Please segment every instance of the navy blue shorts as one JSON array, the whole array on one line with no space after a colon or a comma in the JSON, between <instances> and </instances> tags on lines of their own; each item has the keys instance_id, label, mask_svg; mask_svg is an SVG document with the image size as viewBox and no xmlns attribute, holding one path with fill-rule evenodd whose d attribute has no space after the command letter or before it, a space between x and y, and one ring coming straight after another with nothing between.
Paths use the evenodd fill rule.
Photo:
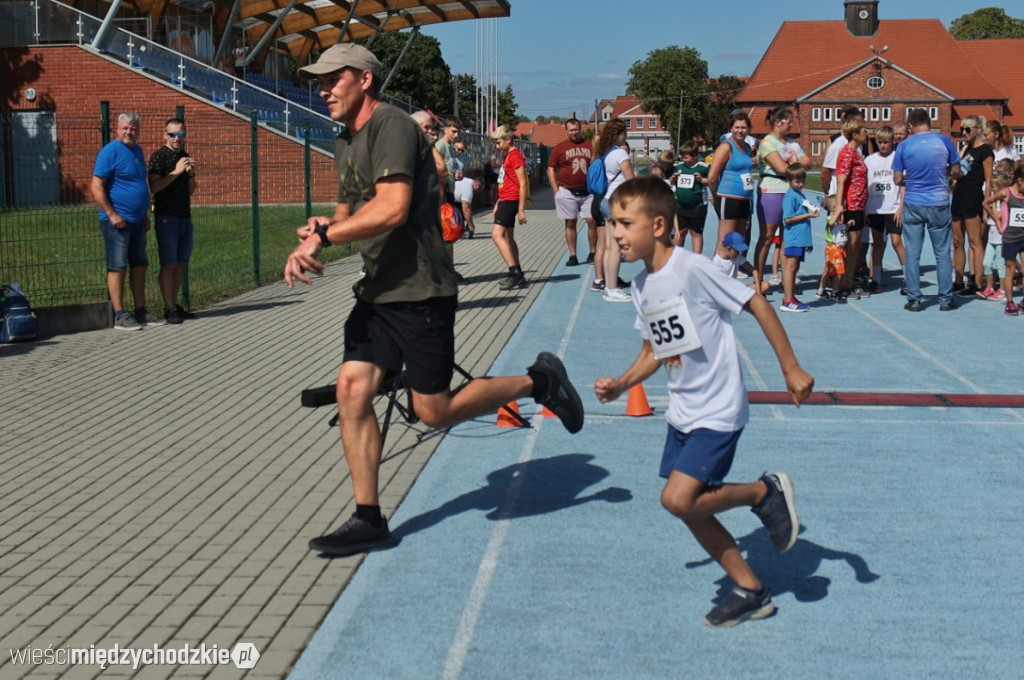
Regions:
<instances>
[{"instance_id":1,"label":"navy blue shorts","mask_svg":"<svg viewBox=\"0 0 1024 680\"><path fill-rule=\"evenodd\" d=\"M191 219L165 215L155 215L154 228L157 239L160 265L170 265L189 262L193 247L194 229Z\"/></svg>"},{"instance_id":2,"label":"navy blue shorts","mask_svg":"<svg viewBox=\"0 0 1024 680\"><path fill-rule=\"evenodd\" d=\"M710 486L721 486L731 467L738 442L743 429L732 432L721 432L699 427L689 433L682 433L669 423L659 475L667 479L673 470L681 472Z\"/></svg>"}]
</instances>

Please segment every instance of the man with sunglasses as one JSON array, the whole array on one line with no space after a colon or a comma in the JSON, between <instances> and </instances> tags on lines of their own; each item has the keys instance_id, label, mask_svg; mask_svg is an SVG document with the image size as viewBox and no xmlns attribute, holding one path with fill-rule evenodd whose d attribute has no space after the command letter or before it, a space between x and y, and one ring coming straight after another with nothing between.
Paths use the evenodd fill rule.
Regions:
<instances>
[{"instance_id":1,"label":"man with sunglasses","mask_svg":"<svg viewBox=\"0 0 1024 680\"><path fill-rule=\"evenodd\" d=\"M177 301L186 263L189 261L193 245L193 224L191 220L190 198L197 185L195 177L196 161L184 150L186 133L182 119L172 118L165 122L164 145L153 153L149 162L149 181L154 200L155 229L161 266L159 277L160 288L164 303L164 317L168 324L180 324L186 319L194 318L194 314L185 310Z\"/></svg>"}]
</instances>

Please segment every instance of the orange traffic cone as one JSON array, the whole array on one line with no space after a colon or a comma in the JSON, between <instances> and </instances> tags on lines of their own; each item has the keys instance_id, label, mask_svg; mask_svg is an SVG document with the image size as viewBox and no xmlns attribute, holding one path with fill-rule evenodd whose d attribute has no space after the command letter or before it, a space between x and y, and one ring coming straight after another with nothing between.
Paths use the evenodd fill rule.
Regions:
<instances>
[{"instance_id":1,"label":"orange traffic cone","mask_svg":"<svg viewBox=\"0 0 1024 680\"><path fill-rule=\"evenodd\" d=\"M515 419L508 411L510 410L517 415L519 414L519 409L517 401L510 401L506 406L498 409L496 426L501 427L520 427L523 421Z\"/></svg>"},{"instance_id":2,"label":"orange traffic cone","mask_svg":"<svg viewBox=\"0 0 1024 680\"><path fill-rule=\"evenodd\" d=\"M642 384L637 384L628 391L626 415L633 417L643 417L653 415L653 411L650 407Z\"/></svg>"},{"instance_id":3,"label":"orange traffic cone","mask_svg":"<svg viewBox=\"0 0 1024 680\"><path fill-rule=\"evenodd\" d=\"M543 406L541 412L541 416L548 418L557 418L558 416L547 407Z\"/></svg>"}]
</instances>

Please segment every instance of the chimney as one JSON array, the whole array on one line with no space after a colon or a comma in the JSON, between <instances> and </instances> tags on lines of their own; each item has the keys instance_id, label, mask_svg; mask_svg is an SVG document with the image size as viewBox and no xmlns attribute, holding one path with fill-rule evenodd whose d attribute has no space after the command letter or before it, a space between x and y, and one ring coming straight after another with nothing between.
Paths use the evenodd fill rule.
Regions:
<instances>
[{"instance_id":1,"label":"chimney","mask_svg":"<svg viewBox=\"0 0 1024 680\"><path fill-rule=\"evenodd\" d=\"M878 30L878 0L844 0L845 18L847 29L854 37L872 37Z\"/></svg>"}]
</instances>

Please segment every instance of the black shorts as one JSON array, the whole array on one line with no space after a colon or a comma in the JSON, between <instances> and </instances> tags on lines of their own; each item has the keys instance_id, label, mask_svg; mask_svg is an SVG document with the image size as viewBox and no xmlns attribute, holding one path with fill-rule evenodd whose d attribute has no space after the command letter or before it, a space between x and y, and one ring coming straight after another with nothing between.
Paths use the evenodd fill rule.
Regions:
<instances>
[{"instance_id":1,"label":"black shorts","mask_svg":"<svg viewBox=\"0 0 1024 680\"><path fill-rule=\"evenodd\" d=\"M594 220L597 227L604 227L606 223L605 218L601 210L600 206L603 199L603 195L594 195L591 204L591 216Z\"/></svg>"},{"instance_id":2,"label":"black shorts","mask_svg":"<svg viewBox=\"0 0 1024 680\"><path fill-rule=\"evenodd\" d=\"M685 229L698 234L703 234L708 209L706 203L699 206L690 208L684 208L678 205L676 207L676 213L678 220L680 229Z\"/></svg>"},{"instance_id":3,"label":"black shorts","mask_svg":"<svg viewBox=\"0 0 1024 680\"><path fill-rule=\"evenodd\" d=\"M866 224L873 230L882 234L902 234L902 226L897 224L894 214L868 214L866 217Z\"/></svg>"},{"instance_id":4,"label":"black shorts","mask_svg":"<svg viewBox=\"0 0 1024 680\"><path fill-rule=\"evenodd\" d=\"M740 199L719 195L716 201L715 208L720 220L746 220L750 218L751 214L751 201L746 199Z\"/></svg>"},{"instance_id":5,"label":"black shorts","mask_svg":"<svg viewBox=\"0 0 1024 680\"><path fill-rule=\"evenodd\" d=\"M519 205L518 201L512 201L507 200L498 202L497 209L495 214L494 223L509 229L516 227L516 219Z\"/></svg>"},{"instance_id":6,"label":"black shorts","mask_svg":"<svg viewBox=\"0 0 1024 680\"><path fill-rule=\"evenodd\" d=\"M457 298L453 296L410 302L376 304L357 301L345 324L344 351L343 361L359 361L371 363L397 375L405 367L408 385L413 391L423 394L437 394L450 389L453 375L454 357L454 327Z\"/></svg>"},{"instance_id":7,"label":"black shorts","mask_svg":"<svg viewBox=\"0 0 1024 680\"><path fill-rule=\"evenodd\" d=\"M843 214L843 222L847 224L847 232L859 232L865 227L865 214L863 210L846 210Z\"/></svg>"},{"instance_id":8,"label":"black shorts","mask_svg":"<svg viewBox=\"0 0 1024 680\"><path fill-rule=\"evenodd\" d=\"M952 196L951 213L954 218L972 218L984 216L983 202L984 196L981 186L958 184Z\"/></svg>"},{"instance_id":9,"label":"black shorts","mask_svg":"<svg viewBox=\"0 0 1024 680\"><path fill-rule=\"evenodd\" d=\"M1016 259L1017 255L1024 251L1024 241L1017 242L1010 242L1008 243L1004 242L1001 246L1001 254L1005 261L1008 261Z\"/></svg>"}]
</instances>

